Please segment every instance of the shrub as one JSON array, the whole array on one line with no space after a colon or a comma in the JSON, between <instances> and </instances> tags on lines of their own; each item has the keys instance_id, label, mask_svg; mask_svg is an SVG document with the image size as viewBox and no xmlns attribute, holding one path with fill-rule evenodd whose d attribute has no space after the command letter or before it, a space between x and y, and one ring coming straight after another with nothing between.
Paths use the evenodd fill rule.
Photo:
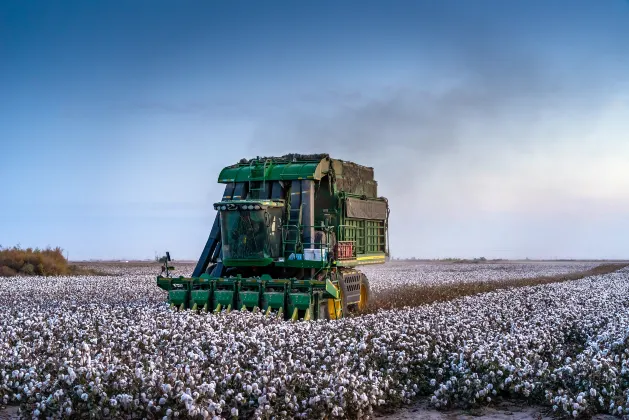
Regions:
<instances>
[{"instance_id":1,"label":"shrub","mask_svg":"<svg viewBox=\"0 0 629 420\"><path fill-rule=\"evenodd\" d=\"M25 263L20 270L20 273L27 275L31 275L35 274L35 268L33 264L29 263Z\"/></svg>"},{"instance_id":2,"label":"shrub","mask_svg":"<svg viewBox=\"0 0 629 420\"><path fill-rule=\"evenodd\" d=\"M26 275L55 276L62 275L85 274L101 274L91 270L87 270L73 265L69 265L60 247L48 248L42 250L29 248L23 249L18 246L10 248L4 248L0 247L0 276L13 276L17 274Z\"/></svg>"},{"instance_id":3,"label":"shrub","mask_svg":"<svg viewBox=\"0 0 629 420\"><path fill-rule=\"evenodd\" d=\"M0 266L0 277L7 277L14 276L16 273L16 271L7 266L1 265Z\"/></svg>"}]
</instances>

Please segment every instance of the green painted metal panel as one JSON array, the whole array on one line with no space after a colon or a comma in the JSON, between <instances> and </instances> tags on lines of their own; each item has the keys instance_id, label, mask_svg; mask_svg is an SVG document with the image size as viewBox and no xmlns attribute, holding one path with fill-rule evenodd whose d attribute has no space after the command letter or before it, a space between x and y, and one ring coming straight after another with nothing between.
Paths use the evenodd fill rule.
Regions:
<instances>
[{"instance_id":1,"label":"green painted metal panel","mask_svg":"<svg viewBox=\"0 0 629 420\"><path fill-rule=\"evenodd\" d=\"M248 307L248 308L252 308L256 306L258 306L260 293L256 291L241 291L239 294L240 301L240 305L244 305Z\"/></svg>"},{"instance_id":2,"label":"green painted metal panel","mask_svg":"<svg viewBox=\"0 0 629 420\"><path fill-rule=\"evenodd\" d=\"M226 306L233 303L234 291L228 290L217 290L214 294L214 303L216 304L221 303L223 307L228 307Z\"/></svg>"},{"instance_id":3,"label":"green painted metal panel","mask_svg":"<svg viewBox=\"0 0 629 420\"><path fill-rule=\"evenodd\" d=\"M248 259L239 259L225 258L223 261L224 266L229 267L239 267L260 266L267 266L273 263L273 258Z\"/></svg>"},{"instance_id":4,"label":"green painted metal panel","mask_svg":"<svg viewBox=\"0 0 629 420\"><path fill-rule=\"evenodd\" d=\"M312 296L308 293L291 293L289 296L288 312L287 315L292 316L296 308L299 311L305 311L308 309L312 309L313 302L311 300ZM296 317L301 318L301 314Z\"/></svg>"},{"instance_id":5,"label":"green painted metal panel","mask_svg":"<svg viewBox=\"0 0 629 420\"><path fill-rule=\"evenodd\" d=\"M196 303L201 306L205 304L205 303L209 303L210 291L208 290L194 290L192 291L191 292L191 300L192 304Z\"/></svg>"},{"instance_id":6,"label":"green painted metal panel","mask_svg":"<svg viewBox=\"0 0 629 420\"><path fill-rule=\"evenodd\" d=\"M328 279L326 279L326 291L335 298L338 299L339 297L339 292L335 285Z\"/></svg>"},{"instance_id":7,"label":"green painted metal panel","mask_svg":"<svg viewBox=\"0 0 629 420\"><path fill-rule=\"evenodd\" d=\"M291 163L273 164L264 180L271 181L305 179L317 179L317 170L319 162L297 162ZM251 174L255 168L248 165L242 165L244 166L228 167L224 168L220 173L218 179L218 183L241 182L247 182L251 179L252 181L260 178L255 174Z\"/></svg>"},{"instance_id":8,"label":"green painted metal panel","mask_svg":"<svg viewBox=\"0 0 629 420\"><path fill-rule=\"evenodd\" d=\"M171 288L171 279L169 278L164 278L160 276L157 278L157 282L158 286L159 287L164 290L169 291Z\"/></svg>"},{"instance_id":9,"label":"green painted metal panel","mask_svg":"<svg viewBox=\"0 0 629 420\"><path fill-rule=\"evenodd\" d=\"M262 309L265 310L270 306L271 308L276 309L284 307L284 298L285 294L282 292L267 292L263 294L263 300Z\"/></svg>"},{"instance_id":10,"label":"green painted metal panel","mask_svg":"<svg viewBox=\"0 0 629 420\"><path fill-rule=\"evenodd\" d=\"M181 305L183 303L185 304L187 300L187 290L171 290L169 293L169 302L176 305L177 306Z\"/></svg>"},{"instance_id":11,"label":"green painted metal panel","mask_svg":"<svg viewBox=\"0 0 629 420\"><path fill-rule=\"evenodd\" d=\"M293 308L296 307L301 310L309 309L311 302L311 295L307 293L290 293L289 296L289 307L291 314Z\"/></svg>"},{"instance_id":12,"label":"green painted metal panel","mask_svg":"<svg viewBox=\"0 0 629 420\"><path fill-rule=\"evenodd\" d=\"M319 269L325 267L328 265L327 261L322 262L318 261L306 260L285 260L281 262L278 261L274 264L279 267L303 268L314 268Z\"/></svg>"}]
</instances>

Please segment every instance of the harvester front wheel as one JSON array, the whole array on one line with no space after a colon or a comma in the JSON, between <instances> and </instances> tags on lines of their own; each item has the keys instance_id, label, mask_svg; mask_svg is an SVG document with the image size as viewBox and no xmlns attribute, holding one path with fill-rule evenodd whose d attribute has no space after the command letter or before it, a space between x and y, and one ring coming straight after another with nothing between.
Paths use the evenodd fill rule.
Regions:
<instances>
[{"instance_id":1,"label":"harvester front wheel","mask_svg":"<svg viewBox=\"0 0 629 420\"><path fill-rule=\"evenodd\" d=\"M326 300L319 305L319 315L318 319L326 320L330 320L341 319L343 316L342 307L340 301L335 299L324 299Z\"/></svg>"},{"instance_id":2,"label":"harvester front wheel","mask_svg":"<svg viewBox=\"0 0 629 420\"><path fill-rule=\"evenodd\" d=\"M341 290L339 290L340 294L339 299L325 299L320 303L319 308L319 319L332 320L340 319L347 315L348 311L346 300Z\"/></svg>"},{"instance_id":3,"label":"harvester front wheel","mask_svg":"<svg viewBox=\"0 0 629 420\"><path fill-rule=\"evenodd\" d=\"M363 311L367 308L371 295L370 291L370 287L368 278L364 274L361 276L360 291L360 299L358 305L359 311Z\"/></svg>"}]
</instances>

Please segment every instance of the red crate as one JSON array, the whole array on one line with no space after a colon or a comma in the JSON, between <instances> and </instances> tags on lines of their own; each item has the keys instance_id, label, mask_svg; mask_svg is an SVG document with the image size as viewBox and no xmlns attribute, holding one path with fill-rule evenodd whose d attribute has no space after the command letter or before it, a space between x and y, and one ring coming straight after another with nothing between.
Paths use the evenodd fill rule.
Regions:
<instances>
[{"instance_id":1,"label":"red crate","mask_svg":"<svg viewBox=\"0 0 629 420\"><path fill-rule=\"evenodd\" d=\"M344 259L352 259L353 257L353 242L349 241L341 241L337 243L336 248L336 253L337 259L341 260Z\"/></svg>"}]
</instances>

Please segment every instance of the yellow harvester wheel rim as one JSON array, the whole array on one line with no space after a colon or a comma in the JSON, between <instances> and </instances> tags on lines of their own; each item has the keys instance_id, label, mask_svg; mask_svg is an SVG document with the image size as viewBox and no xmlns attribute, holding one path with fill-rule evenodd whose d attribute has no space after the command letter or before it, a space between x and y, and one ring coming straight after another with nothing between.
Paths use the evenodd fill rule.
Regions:
<instances>
[{"instance_id":1,"label":"yellow harvester wheel rim","mask_svg":"<svg viewBox=\"0 0 629 420\"><path fill-rule=\"evenodd\" d=\"M358 305L358 309L362 311L363 310L367 307L368 301L368 293L366 285L363 283L361 283L360 290L360 299Z\"/></svg>"},{"instance_id":2,"label":"yellow harvester wheel rim","mask_svg":"<svg viewBox=\"0 0 629 420\"><path fill-rule=\"evenodd\" d=\"M341 289L339 288L339 299L328 299L327 305L328 309L328 315L330 320L342 319L343 315L343 301L345 298L343 294Z\"/></svg>"},{"instance_id":3,"label":"yellow harvester wheel rim","mask_svg":"<svg viewBox=\"0 0 629 420\"><path fill-rule=\"evenodd\" d=\"M341 299L328 299L328 304L327 304L329 315L329 319L332 320L338 319L342 318L342 303Z\"/></svg>"}]
</instances>

